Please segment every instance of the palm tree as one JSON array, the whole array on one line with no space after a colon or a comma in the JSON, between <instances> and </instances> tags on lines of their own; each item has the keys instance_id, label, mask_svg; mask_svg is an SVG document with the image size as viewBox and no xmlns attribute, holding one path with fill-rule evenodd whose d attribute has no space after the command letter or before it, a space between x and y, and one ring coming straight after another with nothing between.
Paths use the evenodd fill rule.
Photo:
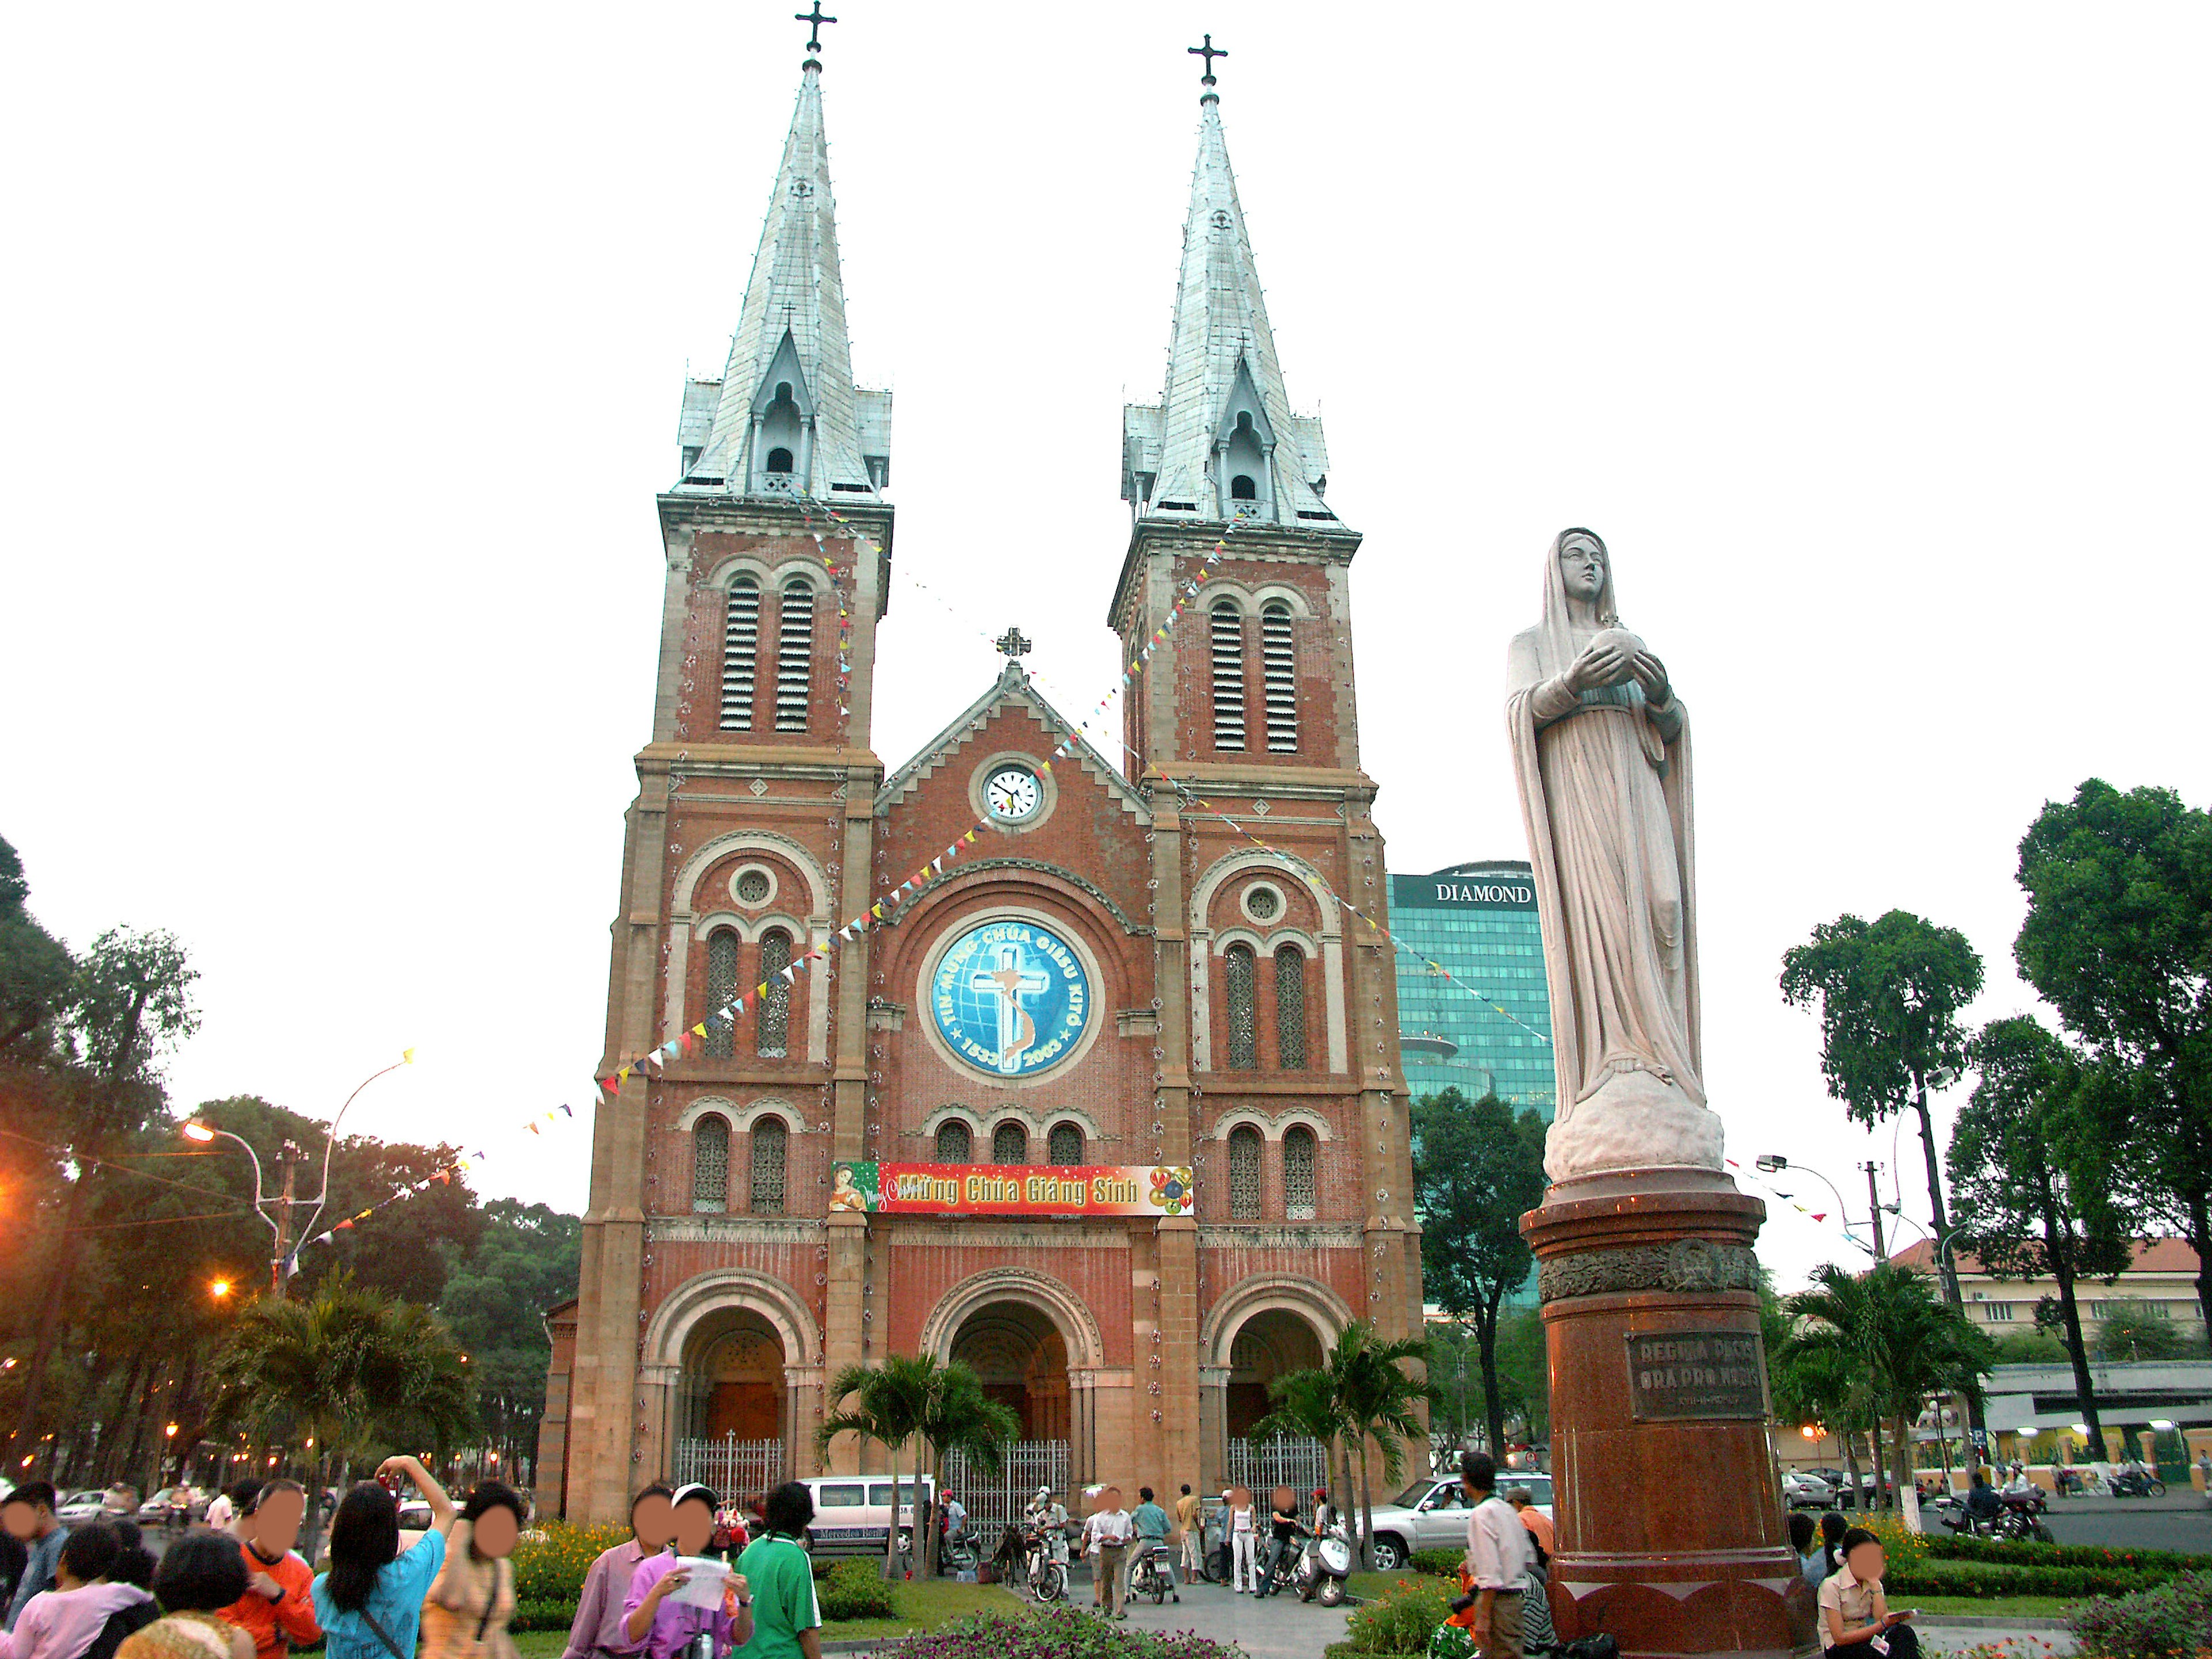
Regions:
<instances>
[{"instance_id":1,"label":"palm tree","mask_svg":"<svg viewBox=\"0 0 2212 1659\"><path fill-rule=\"evenodd\" d=\"M243 1309L211 1364L215 1419L245 1427L261 1439L286 1443L302 1438L315 1449L316 1489L308 1504L304 1554L313 1562L322 1522L321 1490L343 1480L349 1465L380 1441L418 1443L426 1433L441 1449L473 1425L473 1406L465 1360L445 1324L426 1309L353 1284L343 1276L326 1281L309 1301L258 1298Z\"/></svg>"},{"instance_id":2,"label":"palm tree","mask_svg":"<svg viewBox=\"0 0 2212 1659\"><path fill-rule=\"evenodd\" d=\"M1379 1451L1384 1478L1394 1485L1402 1479L1405 1466L1404 1444L1407 1438L1425 1437L1417 1411L1425 1399L1425 1388L1406 1368L1425 1357L1425 1342L1415 1338L1382 1340L1372 1322L1355 1321L1340 1334L1324 1366L1349 1437L1357 1445L1362 1519L1361 1540L1363 1565L1372 1571L1372 1485L1370 1462L1370 1443Z\"/></svg>"},{"instance_id":3,"label":"palm tree","mask_svg":"<svg viewBox=\"0 0 2212 1659\"><path fill-rule=\"evenodd\" d=\"M830 1398L842 1408L825 1419L816 1432L817 1452L826 1453L836 1437L847 1431L883 1445L895 1479L891 1522L888 1528L884 1571L885 1578L895 1577L897 1540L896 1486L896 1452L911 1440L915 1444L914 1506L917 1538L924 1527L921 1498L921 1447L919 1434L930 1397L940 1386L938 1364L931 1356L891 1357L877 1367L850 1364L838 1371L830 1383Z\"/></svg>"},{"instance_id":4,"label":"palm tree","mask_svg":"<svg viewBox=\"0 0 2212 1659\"><path fill-rule=\"evenodd\" d=\"M1813 1287L1790 1298L1790 1310L1805 1323L1784 1347L1786 1358L1819 1365L1852 1378L1849 1404L1872 1422L1877 1468L1883 1462L1882 1425L1888 1421L1892 1492L1899 1497L1912 1478L1911 1426L1930 1397L1948 1390L1976 1399L1995 1356L1988 1337L1969 1326L1957 1309L1940 1300L1925 1274L1886 1262L1858 1275L1832 1264L1815 1271Z\"/></svg>"},{"instance_id":5,"label":"palm tree","mask_svg":"<svg viewBox=\"0 0 2212 1659\"><path fill-rule=\"evenodd\" d=\"M1350 1489L1349 1445L1352 1431L1336 1393L1334 1379L1327 1370L1304 1370L1288 1373L1270 1381L1267 1390L1275 1407L1253 1425L1249 1436L1255 1443L1273 1435L1310 1438L1322 1444L1329 1466L1333 1506L1340 1517L1346 1512L1346 1495Z\"/></svg>"},{"instance_id":6,"label":"palm tree","mask_svg":"<svg viewBox=\"0 0 2212 1659\"><path fill-rule=\"evenodd\" d=\"M940 1363L930 1355L888 1357L880 1366L848 1365L838 1372L830 1384L831 1398L843 1408L826 1419L817 1431L817 1449L825 1451L837 1435L850 1432L884 1443L888 1456L911 1442L913 1448L916 1568L926 1578L933 1571L935 1526L921 1497L925 1449L933 1453L939 1469L945 1453L962 1450L988 1472L999 1468L1000 1445L1019 1436L1020 1421L1009 1408L988 1398L977 1373L962 1362ZM885 1575L893 1576L897 1531L895 1519L886 1545Z\"/></svg>"}]
</instances>

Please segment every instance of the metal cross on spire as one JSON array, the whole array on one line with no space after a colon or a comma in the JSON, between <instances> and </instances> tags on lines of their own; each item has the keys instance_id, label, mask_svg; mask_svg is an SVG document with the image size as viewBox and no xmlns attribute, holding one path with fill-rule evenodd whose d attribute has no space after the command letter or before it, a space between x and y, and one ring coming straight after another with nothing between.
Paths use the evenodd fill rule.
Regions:
<instances>
[{"instance_id":1,"label":"metal cross on spire","mask_svg":"<svg viewBox=\"0 0 2212 1659\"><path fill-rule=\"evenodd\" d=\"M1212 48L1210 32L1204 35L1204 44L1200 47L1188 48L1188 54L1201 56L1205 62L1205 71L1201 78L1202 84L1209 88L1216 85L1216 77L1213 72L1212 59L1229 55L1225 49Z\"/></svg>"},{"instance_id":2,"label":"metal cross on spire","mask_svg":"<svg viewBox=\"0 0 2212 1659\"><path fill-rule=\"evenodd\" d=\"M819 36L820 27L825 23L836 23L839 19L822 13L819 0L811 0L811 12L805 14L794 14L794 20L810 23L811 36L806 47L810 53L821 52L822 45Z\"/></svg>"},{"instance_id":3,"label":"metal cross on spire","mask_svg":"<svg viewBox=\"0 0 2212 1659\"><path fill-rule=\"evenodd\" d=\"M1005 635L994 642L994 647L1010 659L1018 659L1032 649L1032 642L1024 636L1017 627L1010 627Z\"/></svg>"}]
</instances>

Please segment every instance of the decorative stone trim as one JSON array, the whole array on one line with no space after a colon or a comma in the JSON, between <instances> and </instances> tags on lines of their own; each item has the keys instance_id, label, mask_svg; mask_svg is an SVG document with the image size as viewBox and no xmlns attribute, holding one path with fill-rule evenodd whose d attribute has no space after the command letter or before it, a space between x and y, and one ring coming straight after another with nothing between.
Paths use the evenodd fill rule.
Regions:
<instances>
[{"instance_id":1,"label":"decorative stone trim","mask_svg":"<svg viewBox=\"0 0 2212 1659\"><path fill-rule=\"evenodd\" d=\"M1759 1283L1759 1263L1753 1249L1686 1237L1668 1245L1581 1252L1542 1261L1538 1272L1540 1302L1625 1291L1656 1290L1680 1292L1754 1290Z\"/></svg>"},{"instance_id":2,"label":"decorative stone trim","mask_svg":"<svg viewBox=\"0 0 2212 1659\"><path fill-rule=\"evenodd\" d=\"M1106 908L1130 935L1146 935L1154 931L1148 926L1139 926L1104 890L1064 866L1039 860L1013 858L970 860L947 866L943 871L911 893L900 909L902 919L920 898L957 878L991 871L1017 871L1048 875L1077 887Z\"/></svg>"},{"instance_id":3,"label":"decorative stone trim","mask_svg":"<svg viewBox=\"0 0 2212 1659\"><path fill-rule=\"evenodd\" d=\"M651 1243L736 1243L785 1244L819 1244L827 1233L826 1222L725 1217L667 1218L655 1216L648 1222L647 1235Z\"/></svg>"},{"instance_id":4,"label":"decorative stone trim","mask_svg":"<svg viewBox=\"0 0 2212 1659\"><path fill-rule=\"evenodd\" d=\"M1198 1230L1198 1244L1203 1249L1356 1248L1362 1243L1362 1228L1357 1224L1291 1225L1201 1224Z\"/></svg>"}]
</instances>

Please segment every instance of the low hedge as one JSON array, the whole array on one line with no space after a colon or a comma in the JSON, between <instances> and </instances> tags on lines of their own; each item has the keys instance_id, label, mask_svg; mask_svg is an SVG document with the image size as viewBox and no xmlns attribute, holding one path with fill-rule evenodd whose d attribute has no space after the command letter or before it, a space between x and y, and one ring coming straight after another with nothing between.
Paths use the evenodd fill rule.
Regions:
<instances>
[{"instance_id":1,"label":"low hedge","mask_svg":"<svg viewBox=\"0 0 2212 1659\"><path fill-rule=\"evenodd\" d=\"M1906 1566L1891 1565L1884 1575L1885 1591L1893 1606L1913 1595L1938 1595L1985 1599L2033 1595L2069 1598L2127 1595L2153 1587L2172 1575L2120 1569L2092 1568L2024 1563L1992 1564L1978 1561L1928 1559Z\"/></svg>"},{"instance_id":2,"label":"low hedge","mask_svg":"<svg viewBox=\"0 0 2212 1659\"><path fill-rule=\"evenodd\" d=\"M1455 1578L1463 1556L1463 1551L1449 1548L1426 1548L1412 1551L1408 1561L1409 1570L1417 1574L1449 1579Z\"/></svg>"},{"instance_id":3,"label":"low hedge","mask_svg":"<svg viewBox=\"0 0 2212 1659\"><path fill-rule=\"evenodd\" d=\"M1351 1651L1362 1656L1399 1655L1425 1651L1431 1635L1449 1617L1450 1595L1443 1581L1425 1576L1401 1577L1378 1598L1355 1609L1346 1622L1346 1644Z\"/></svg>"},{"instance_id":4,"label":"low hedge","mask_svg":"<svg viewBox=\"0 0 2212 1659\"><path fill-rule=\"evenodd\" d=\"M846 1559L836 1562L822 1582L817 1595L821 1614L825 1622L893 1618L896 1612L893 1585L883 1577L881 1562L872 1559Z\"/></svg>"},{"instance_id":5,"label":"low hedge","mask_svg":"<svg viewBox=\"0 0 2212 1659\"><path fill-rule=\"evenodd\" d=\"M2009 1565L2027 1562L2057 1566L2167 1572L2212 1571L2212 1557L2163 1550L2120 1549L2093 1546L2070 1546L2023 1540L1998 1540L1943 1534L1925 1534L1925 1554L1931 1559L1980 1561Z\"/></svg>"},{"instance_id":6,"label":"low hedge","mask_svg":"<svg viewBox=\"0 0 2212 1659\"><path fill-rule=\"evenodd\" d=\"M936 1632L914 1636L878 1650L878 1659L1244 1659L1240 1648L1188 1632L1158 1632L1133 1625L1110 1623L1075 1607L1060 1607L1036 1610L1015 1617L985 1615L954 1622Z\"/></svg>"}]
</instances>

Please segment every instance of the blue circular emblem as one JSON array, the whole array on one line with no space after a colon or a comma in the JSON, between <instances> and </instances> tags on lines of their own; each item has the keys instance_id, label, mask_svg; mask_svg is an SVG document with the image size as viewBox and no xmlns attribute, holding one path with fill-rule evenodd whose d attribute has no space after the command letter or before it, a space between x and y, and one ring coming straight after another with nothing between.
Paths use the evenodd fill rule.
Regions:
<instances>
[{"instance_id":1,"label":"blue circular emblem","mask_svg":"<svg viewBox=\"0 0 2212 1659\"><path fill-rule=\"evenodd\" d=\"M1046 928L1022 921L1003 921L975 927L957 938L939 960L931 989L932 1012L940 1036L958 1057L981 1073L1016 1078L1040 1072L1066 1058L1083 1037L1092 1013L1088 980L1081 959L1069 944Z\"/></svg>"}]
</instances>

